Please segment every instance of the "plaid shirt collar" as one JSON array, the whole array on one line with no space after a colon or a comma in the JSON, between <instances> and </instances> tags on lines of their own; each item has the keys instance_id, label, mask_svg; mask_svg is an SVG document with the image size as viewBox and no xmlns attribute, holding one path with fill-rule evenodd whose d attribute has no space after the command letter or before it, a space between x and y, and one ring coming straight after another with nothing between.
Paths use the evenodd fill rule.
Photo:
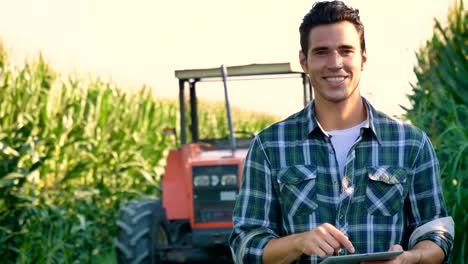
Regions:
<instances>
[{"instance_id":1,"label":"plaid shirt collar","mask_svg":"<svg viewBox=\"0 0 468 264\"><path fill-rule=\"evenodd\" d=\"M305 138L309 137L313 137L316 132L320 133L325 136L329 136L323 129L318 122L314 113L315 103L314 99L304 110L299 113L297 117L300 121L299 123L307 124L302 127L302 134ZM379 114L371 104L363 96L362 98L364 103L366 107L367 115L367 122L364 126L365 129L369 129L373 134L376 138L379 144L381 144L381 132L377 128L375 117L379 115Z\"/></svg>"}]
</instances>

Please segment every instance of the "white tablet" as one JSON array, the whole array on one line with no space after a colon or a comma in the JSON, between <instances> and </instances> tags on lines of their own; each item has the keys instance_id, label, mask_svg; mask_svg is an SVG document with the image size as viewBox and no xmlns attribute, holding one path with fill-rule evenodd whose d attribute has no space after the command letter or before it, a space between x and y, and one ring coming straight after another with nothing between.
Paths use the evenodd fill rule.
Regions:
<instances>
[{"instance_id":1,"label":"white tablet","mask_svg":"<svg viewBox=\"0 0 468 264\"><path fill-rule=\"evenodd\" d=\"M324 264L339 264L337 263L344 264L349 264L358 263L362 261L366 261L387 260L393 258L403 253L403 251L394 251L390 252L380 252L372 253L358 254L354 254L339 256L333 256L327 257L321 262L319 263Z\"/></svg>"}]
</instances>

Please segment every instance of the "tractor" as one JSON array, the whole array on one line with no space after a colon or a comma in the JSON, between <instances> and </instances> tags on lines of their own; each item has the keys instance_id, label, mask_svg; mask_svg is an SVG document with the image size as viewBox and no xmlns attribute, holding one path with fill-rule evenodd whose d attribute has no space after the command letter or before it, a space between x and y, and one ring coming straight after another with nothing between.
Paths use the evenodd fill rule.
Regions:
<instances>
[{"instance_id":1,"label":"tractor","mask_svg":"<svg viewBox=\"0 0 468 264\"><path fill-rule=\"evenodd\" d=\"M272 63L268 64L254 64L219 68L180 70L174 72L179 82L180 131L180 146L169 151L161 186L161 199L131 201L121 209L119 221L117 221L118 233L115 243L118 263L154 263L175 262L179 263L196 262L210 263L221 262L231 262L232 257L228 245L228 238L232 229L232 214L241 181L244 162L253 134L240 133L238 137L233 129L227 90L227 74L230 79L255 78L270 76L281 77L294 75L302 79L305 106L312 98L312 88L306 76L298 65L290 63ZM213 139L199 139L199 125L197 113L197 101L196 84L206 80L223 81L229 127L229 138ZM187 125L185 98L187 85L189 90L190 119L191 123ZM187 126L191 141L187 142Z\"/></svg>"}]
</instances>

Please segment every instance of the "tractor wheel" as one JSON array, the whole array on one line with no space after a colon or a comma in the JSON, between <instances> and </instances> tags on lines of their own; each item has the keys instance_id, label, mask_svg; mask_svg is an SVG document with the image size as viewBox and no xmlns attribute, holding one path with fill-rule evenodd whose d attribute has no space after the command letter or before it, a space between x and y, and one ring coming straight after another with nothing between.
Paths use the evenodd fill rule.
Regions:
<instances>
[{"instance_id":1,"label":"tractor wheel","mask_svg":"<svg viewBox=\"0 0 468 264\"><path fill-rule=\"evenodd\" d=\"M144 200L142 201L132 201L126 206L121 209L120 218L117 222L118 230L118 236L115 242L117 259L118 264L128 263L135 264L156 264L161 263L164 259L165 255L162 249L168 246L169 242L169 237L166 226L166 218L165 211L161 205L160 201L154 200Z\"/></svg>"}]
</instances>

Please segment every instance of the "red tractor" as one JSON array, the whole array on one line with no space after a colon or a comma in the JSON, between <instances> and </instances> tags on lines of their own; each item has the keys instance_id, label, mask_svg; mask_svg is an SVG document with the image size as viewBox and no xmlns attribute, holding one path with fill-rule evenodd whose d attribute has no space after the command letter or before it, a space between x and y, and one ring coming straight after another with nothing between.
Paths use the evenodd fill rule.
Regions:
<instances>
[{"instance_id":1,"label":"red tractor","mask_svg":"<svg viewBox=\"0 0 468 264\"><path fill-rule=\"evenodd\" d=\"M117 223L119 233L115 243L118 263L133 263L192 262L196 261L213 262L219 261L226 262L231 261L231 255L227 241L232 229L232 213L240 184L245 157L252 137L234 138L227 92L225 68L185 70L176 71L175 75L179 80L180 126L180 147L169 151L164 174L162 178L162 195L160 200L132 201L121 209L121 216ZM226 104L230 133L230 137L222 139L200 139L197 111L196 83L215 78L224 81ZM301 68L289 63L276 63L274 64L256 64L228 67L227 72L230 78L242 78L247 76L272 75L296 75L302 78L305 105L312 99L311 87ZM191 134L191 142L187 142L186 125L185 90L188 83L189 91L190 118L191 123L188 127Z\"/></svg>"}]
</instances>

